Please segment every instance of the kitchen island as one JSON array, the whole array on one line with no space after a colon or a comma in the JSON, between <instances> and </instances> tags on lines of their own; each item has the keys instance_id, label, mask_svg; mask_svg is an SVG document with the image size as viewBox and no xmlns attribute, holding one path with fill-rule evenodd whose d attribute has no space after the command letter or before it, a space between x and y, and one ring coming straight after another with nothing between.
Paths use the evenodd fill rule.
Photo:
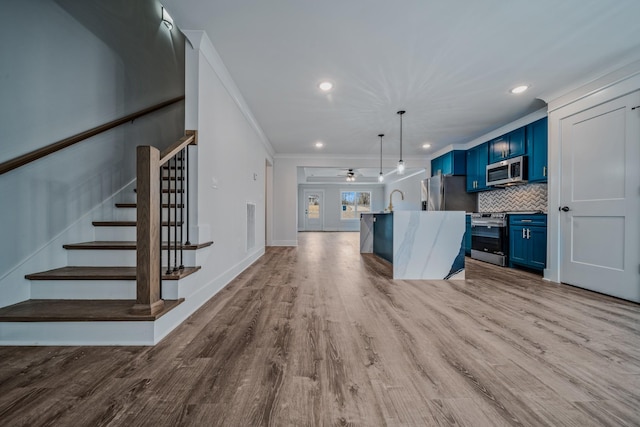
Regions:
<instances>
[{"instance_id":1,"label":"kitchen island","mask_svg":"<svg viewBox=\"0 0 640 427\"><path fill-rule=\"evenodd\" d=\"M397 212L361 213L360 253L373 253L393 263L393 279L437 279L460 280L465 279L464 257L465 213L461 211L395 211Z\"/></svg>"}]
</instances>

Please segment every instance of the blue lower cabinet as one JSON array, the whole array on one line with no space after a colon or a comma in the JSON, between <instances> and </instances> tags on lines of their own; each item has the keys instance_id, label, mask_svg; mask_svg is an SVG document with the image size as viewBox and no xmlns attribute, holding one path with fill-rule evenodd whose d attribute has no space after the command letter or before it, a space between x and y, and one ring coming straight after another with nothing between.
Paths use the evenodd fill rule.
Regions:
<instances>
[{"instance_id":1,"label":"blue lower cabinet","mask_svg":"<svg viewBox=\"0 0 640 427\"><path fill-rule=\"evenodd\" d=\"M466 255L470 255L471 251L471 217L470 215L466 215L466 228L464 240L464 245L465 253Z\"/></svg>"},{"instance_id":2,"label":"blue lower cabinet","mask_svg":"<svg viewBox=\"0 0 640 427\"><path fill-rule=\"evenodd\" d=\"M546 245L547 241L546 230L546 215L512 215L509 219L509 266L521 266L537 270L543 270L546 266Z\"/></svg>"},{"instance_id":3,"label":"blue lower cabinet","mask_svg":"<svg viewBox=\"0 0 640 427\"><path fill-rule=\"evenodd\" d=\"M510 265L515 264L527 264L528 244L526 237L526 227L522 226L510 226L509 231L509 261Z\"/></svg>"},{"instance_id":4,"label":"blue lower cabinet","mask_svg":"<svg viewBox=\"0 0 640 427\"><path fill-rule=\"evenodd\" d=\"M536 269L543 270L546 266L546 253L547 231L546 227L530 227L529 238L531 244L528 262L531 267Z\"/></svg>"},{"instance_id":5,"label":"blue lower cabinet","mask_svg":"<svg viewBox=\"0 0 640 427\"><path fill-rule=\"evenodd\" d=\"M374 215L373 235L373 253L392 263L393 263L393 214L381 214L379 215Z\"/></svg>"}]
</instances>

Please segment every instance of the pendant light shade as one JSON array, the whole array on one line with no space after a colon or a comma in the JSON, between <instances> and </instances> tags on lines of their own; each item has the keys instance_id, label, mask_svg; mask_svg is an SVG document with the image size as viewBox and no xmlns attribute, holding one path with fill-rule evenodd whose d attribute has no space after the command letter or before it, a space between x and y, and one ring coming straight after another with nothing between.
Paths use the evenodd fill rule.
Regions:
<instances>
[{"instance_id":1,"label":"pendant light shade","mask_svg":"<svg viewBox=\"0 0 640 427\"><path fill-rule=\"evenodd\" d=\"M397 112L397 113L400 117L400 158L397 165L397 174L399 175L403 175L405 170L405 166L404 162L402 158L402 117L405 113L404 109Z\"/></svg>"},{"instance_id":2,"label":"pendant light shade","mask_svg":"<svg viewBox=\"0 0 640 427\"><path fill-rule=\"evenodd\" d=\"M382 141L384 134L380 134L378 135L380 138L380 170L378 180L381 184L384 180L384 177L382 169Z\"/></svg>"}]
</instances>

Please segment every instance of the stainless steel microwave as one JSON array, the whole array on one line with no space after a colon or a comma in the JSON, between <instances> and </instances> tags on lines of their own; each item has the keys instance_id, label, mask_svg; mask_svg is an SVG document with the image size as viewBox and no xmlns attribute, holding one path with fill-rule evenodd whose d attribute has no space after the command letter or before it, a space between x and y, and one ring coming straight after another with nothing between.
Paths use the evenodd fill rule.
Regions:
<instances>
[{"instance_id":1,"label":"stainless steel microwave","mask_svg":"<svg viewBox=\"0 0 640 427\"><path fill-rule=\"evenodd\" d=\"M491 164L486 167L486 181L488 186L508 186L512 185L523 184L527 182L527 157L523 156L517 157Z\"/></svg>"}]
</instances>

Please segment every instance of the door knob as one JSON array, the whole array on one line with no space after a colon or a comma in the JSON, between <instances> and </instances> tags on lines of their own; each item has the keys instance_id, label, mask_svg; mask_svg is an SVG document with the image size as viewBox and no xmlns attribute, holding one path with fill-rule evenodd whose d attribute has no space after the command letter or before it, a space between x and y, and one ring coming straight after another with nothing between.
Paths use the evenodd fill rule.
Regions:
<instances>
[{"instance_id":1,"label":"door knob","mask_svg":"<svg viewBox=\"0 0 640 427\"><path fill-rule=\"evenodd\" d=\"M570 209L568 206L564 206L560 208L559 207L559 211L567 212L571 210Z\"/></svg>"}]
</instances>

